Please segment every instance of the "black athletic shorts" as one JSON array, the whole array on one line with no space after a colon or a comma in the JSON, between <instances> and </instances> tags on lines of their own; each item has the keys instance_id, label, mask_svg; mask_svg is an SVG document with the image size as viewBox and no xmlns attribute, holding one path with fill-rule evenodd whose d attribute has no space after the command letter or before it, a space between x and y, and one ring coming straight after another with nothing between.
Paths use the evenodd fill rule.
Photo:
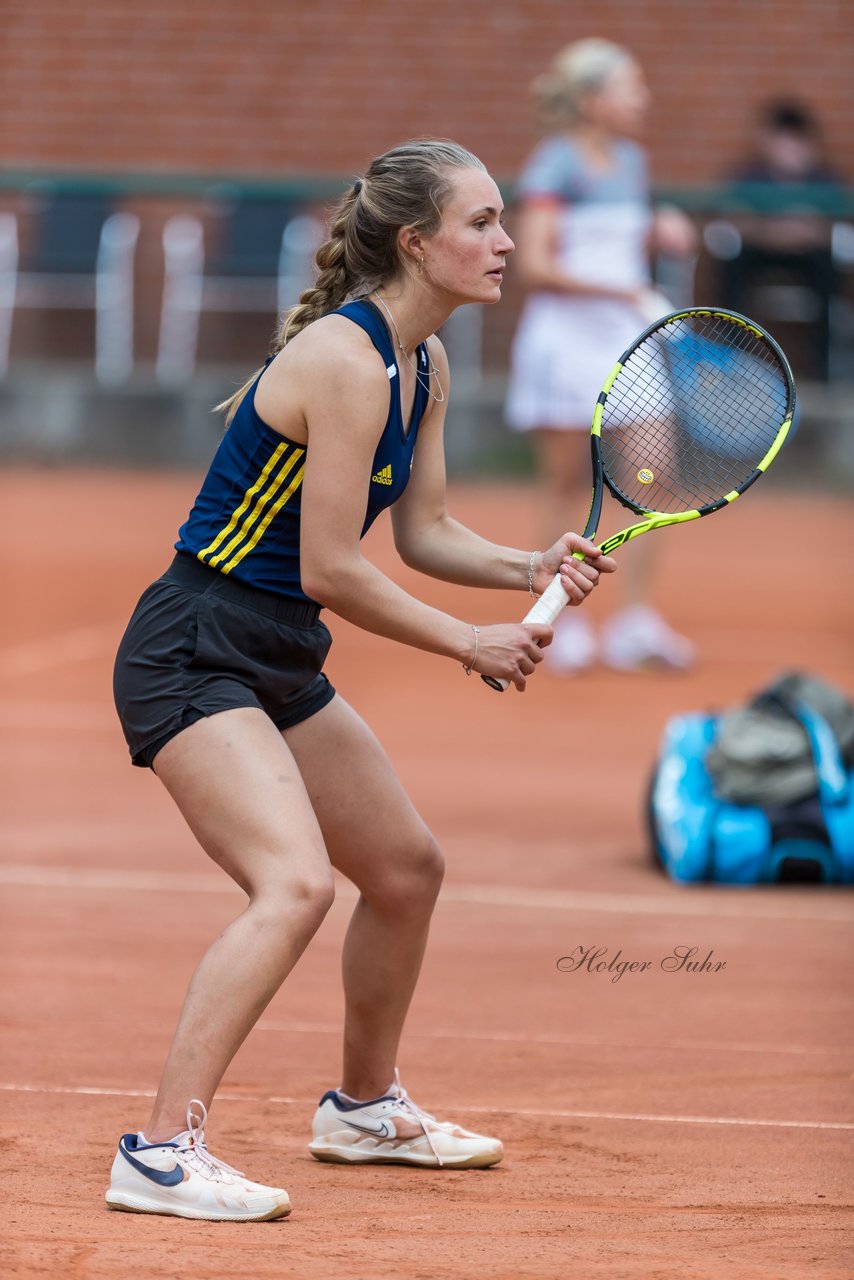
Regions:
<instances>
[{"instance_id":1,"label":"black athletic shorts","mask_svg":"<svg viewBox=\"0 0 854 1280\"><path fill-rule=\"evenodd\" d=\"M149 767L158 751L178 732L204 717L232 708L255 707L264 710L280 730L288 728L315 714L333 698L335 690L321 671L332 641L328 628L319 619L320 607L240 584L180 552L166 573L145 591L132 616L117 653L114 675L115 702L134 765Z\"/></svg>"}]
</instances>

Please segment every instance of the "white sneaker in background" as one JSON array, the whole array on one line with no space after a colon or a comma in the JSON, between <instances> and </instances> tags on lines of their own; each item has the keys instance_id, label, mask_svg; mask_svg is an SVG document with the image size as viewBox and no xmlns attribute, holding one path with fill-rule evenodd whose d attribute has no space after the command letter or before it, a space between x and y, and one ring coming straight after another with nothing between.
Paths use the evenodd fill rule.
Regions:
<instances>
[{"instance_id":1,"label":"white sneaker in background","mask_svg":"<svg viewBox=\"0 0 854 1280\"><path fill-rule=\"evenodd\" d=\"M398 1163L433 1168L483 1168L497 1163L502 1159L503 1147L500 1140L471 1132L451 1123L439 1121L414 1103L400 1084L399 1074L395 1070L395 1079L387 1094L377 1099L361 1102L349 1098L339 1091L328 1091L321 1100L313 1121L313 1141L308 1145L312 1155L320 1161L339 1163Z\"/></svg>"},{"instance_id":2,"label":"white sneaker in background","mask_svg":"<svg viewBox=\"0 0 854 1280\"><path fill-rule=\"evenodd\" d=\"M570 674L581 671L589 667L595 662L597 655L597 645L594 630L588 619L575 608L567 608L560 614L555 626L552 643L545 651L545 663L550 670L557 674Z\"/></svg>"},{"instance_id":3,"label":"white sneaker in background","mask_svg":"<svg viewBox=\"0 0 854 1280\"><path fill-rule=\"evenodd\" d=\"M694 662L694 648L689 640L672 630L655 610L646 605L634 605L621 611L610 619L603 630L602 653L605 661L612 667L619 670L641 670L646 668L687 669Z\"/></svg>"},{"instance_id":4,"label":"white sneaker in background","mask_svg":"<svg viewBox=\"0 0 854 1280\"><path fill-rule=\"evenodd\" d=\"M241 1173L210 1154L205 1146L204 1131L207 1115L204 1105L194 1098L187 1109L187 1131L167 1142L148 1144L140 1133L122 1135L112 1168L110 1185L104 1198L111 1209L217 1221L262 1221L286 1216L292 1210L286 1190L252 1182Z\"/></svg>"}]
</instances>

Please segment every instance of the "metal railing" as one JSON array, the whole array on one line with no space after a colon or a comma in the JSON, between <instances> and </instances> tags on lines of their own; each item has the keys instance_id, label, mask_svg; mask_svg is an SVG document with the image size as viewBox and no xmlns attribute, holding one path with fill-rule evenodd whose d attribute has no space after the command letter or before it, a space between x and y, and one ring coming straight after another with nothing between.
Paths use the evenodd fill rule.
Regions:
<instances>
[{"instance_id":1,"label":"metal railing","mask_svg":"<svg viewBox=\"0 0 854 1280\"><path fill-rule=\"evenodd\" d=\"M151 361L158 384L178 388L193 378L199 358L200 319L206 311L266 314L272 321L294 302L311 279L313 257L323 233L323 207L345 190L347 180L336 176L284 178L190 174L60 174L21 170L0 174L0 378L7 372L16 312L22 308L91 308L96 316L95 370L98 381L113 385L126 381L134 367L134 310L139 305L134 277L148 270L146 306L159 290L156 354ZM744 252L744 224L759 217L811 217L824 221L834 285L829 295L808 278L757 284L755 299L768 318L790 325L827 326L827 375L832 379L853 374L851 352L854 341L854 192L836 185L768 186L757 182L693 187L660 187L655 199L677 204L694 218L700 228L704 254L724 279L726 266ZM86 269L42 272L19 261L19 229L33 198L61 202L65 198L101 199L115 207L104 218L96 256ZM481 307L463 307L443 326L459 394L476 398L484 375L484 352L489 349ZM233 252L226 266L216 240L237 224L245 205L264 206L282 209L281 224L267 250L267 265L241 268L241 251ZM657 281L678 306L693 299L698 261L662 260L657 265ZM146 209L147 198L168 199L186 207L164 220ZM141 269L136 249L141 233L157 244ZM513 182L503 182L505 200L512 208ZM242 246L248 261L252 245Z\"/></svg>"}]
</instances>

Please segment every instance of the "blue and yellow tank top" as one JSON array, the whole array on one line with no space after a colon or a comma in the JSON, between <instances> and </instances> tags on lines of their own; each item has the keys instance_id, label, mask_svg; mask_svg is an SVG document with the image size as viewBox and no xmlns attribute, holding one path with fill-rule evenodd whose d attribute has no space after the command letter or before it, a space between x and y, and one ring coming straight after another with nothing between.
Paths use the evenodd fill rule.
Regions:
<instances>
[{"instance_id":1,"label":"blue and yellow tank top","mask_svg":"<svg viewBox=\"0 0 854 1280\"><path fill-rule=\"evenodd\" d=\"M179 532L176 548L240 582L298 600L307 601L300 582L300 533L301 489L308 445L295 444L266 424L254 409L256 381L241 402L217 450L191 512ZM333 313L345 316L366 331L385 363L390 385L389 413L373 459L362 537L376 518L402 495L408 482L417 433L428 402L429 376L418 379L409 431L404 428L400 399L400 376L391 337L379 310L365 298L344 305ZM416 354L419 370L427 375L430 368L425 344L419 345Z\"/></svg>"}]
</instances>

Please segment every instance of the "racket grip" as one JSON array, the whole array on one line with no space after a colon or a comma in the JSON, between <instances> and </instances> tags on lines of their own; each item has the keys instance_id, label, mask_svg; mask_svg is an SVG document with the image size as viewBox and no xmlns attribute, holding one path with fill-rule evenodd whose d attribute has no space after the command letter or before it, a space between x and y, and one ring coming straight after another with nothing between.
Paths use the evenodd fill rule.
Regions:
<instances>
[{"instance_id":1,"label":"racket grip","mask_svg":"<svg viewBox=\"0 0 854 1280\"><path fill-rule=\"evenodd\" d=\"M523 623L540 623L551 626L569 602L570 598L562 588L559 575L555 575L548 587L524 617Z\"/></svg>"},{"instance_id":2,"label":"racket grip","mask_svg":"<svg viewBox=\"0 0 854 1280\"><path fill-rule=\"evenodd\" d=\"M524 617L523 623L539 623L551 626L568 603L570 598L562 588L559 575L555 575L549 586ZM499 692L504 692L509 686L509 681L482 674L481 679L490 687Z\"/></svg>"}]
</instances>

